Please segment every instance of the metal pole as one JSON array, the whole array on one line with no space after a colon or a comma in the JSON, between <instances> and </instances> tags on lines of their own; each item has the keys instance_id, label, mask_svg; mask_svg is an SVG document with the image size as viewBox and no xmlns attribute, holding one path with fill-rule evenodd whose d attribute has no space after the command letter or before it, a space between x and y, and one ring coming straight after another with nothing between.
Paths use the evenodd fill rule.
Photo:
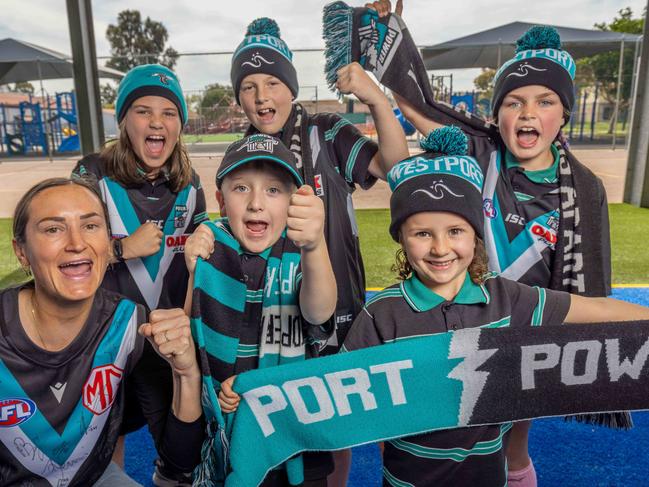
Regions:
<instances>
[{"instance_id":1,"label":"metal pole","mask_svg":"<svg viewBox=\"0 0 649 487\"><path fill-rule=\"evenodd\" d=\"M621 89L622 83L622 76L624 57L624 48L625 42L623 37L620 44L620 55L617 82L616 92L616 96L615 109L613 119L613 128L612 149L615 150L616 148L616 134L618 117L620 100Z\"/></svg>"},{"instance_id":2,"label":"metal pole","mask_svg":"<svg viewBox=\"0 0 649 487\"><path fill-rule=\"evenodd\" d=\"M77 119L79 131L81 150L84 155L99 151L104 141L104 135L95 47L91 0L66 0L72 50L75 88L77 103Z\"/></svg>"},{"instance_id":3,"label":"metal pole","mask_svg":"<svg viewBox=\"0 0 649 487\"><path fill-rule=\"evenodd\" d=\"M646 170L649 144L649 131L645 129L649 126L649 42L643 42L649 35L649 22L645 22L643 32L643 40L641 50L636 97L636 107L632 122L632 135L630 140L624 194L624 202L649 207L649 174ZM649 0L646 5L649 9Z\"/></svg>"},{"instance_id":4,"label":"metal pole","mask_svg":"<svg viewBox=\"0 0 649 487\"><path fill-rule=\"evenodd\" d=\"M642 38L638 38L635 43L634 56L634 62L632 74L631 97L631 107L630 118L631 122L633 121L636 105L637 92L638 78L637 79L640 58L639 57L639 48L642 42ZM626 147L628 151L630 143L632 133L632 124L630 122L626 140Z\"/></svg>"}]
</instances>

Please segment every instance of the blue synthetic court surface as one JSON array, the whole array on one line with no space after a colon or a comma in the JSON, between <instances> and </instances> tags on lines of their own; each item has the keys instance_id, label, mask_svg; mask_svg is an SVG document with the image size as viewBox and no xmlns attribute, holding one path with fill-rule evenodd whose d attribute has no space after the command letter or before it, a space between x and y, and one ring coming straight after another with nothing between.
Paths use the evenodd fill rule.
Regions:
<instances>
[{"instance_id":1,"label":"blue synthetic court surface","mask_svg":"<svg viewBox=\"0 0 649 487\"><path fill-rule=\"evenodd\" d=\"M535 420L530 434L530 453L534 461L540 487L570 486L575 487L616 486L632 487L649 486L649 412L633 413L635 427L629 431L621 431L569 422L559 418ZM126 437L126 471L133 478L144 485L150 486L155 454L148 432L143 429ZM372 487L381 485L381 467L378 449L374 444L353 449L352 470L349 483L349 487ZM649 306L649 288L615 288L613 297ZM368 292L368 297L375 293Z\"/></svg>"}]
</instances>

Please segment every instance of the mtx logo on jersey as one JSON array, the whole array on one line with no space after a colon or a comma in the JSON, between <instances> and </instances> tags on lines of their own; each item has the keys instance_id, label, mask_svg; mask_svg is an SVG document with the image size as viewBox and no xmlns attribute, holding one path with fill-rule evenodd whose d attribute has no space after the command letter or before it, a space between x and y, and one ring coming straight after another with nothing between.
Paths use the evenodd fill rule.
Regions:
<instances>
[{"instance_id":1,"label":"mtx logo on jersey","mask_svg":"<svg viewBox=\"0 0 649 487\"><path fill-rule=\"evenodd\" d=\"M493 203L493 200L489 198L485 198L483 201L483 210L485 215L489 218L493 219L497 217L498 213Z\"/></svg>"},{"instance_id":2,"label":"mtx logo on jersey","mask_svg":"<svg viewBox=\"0 0 649 487\"><path fill-rule=\"evenodd\" d=\"M187 206L185 205L176 205L174 211L174 228L184 228L185 224L188 213Z\"/></svg>"},{"instance_id":3,"label":"mtx logo on jersey","mask_svg":"<svg viewBox=\"0 0 649 487\"><path fill-rule=\"evenodd\" d=\"M83 406L96 415L100 415L110 408L115 398L124 372L119 368L112 364L94 367L82 389L83 399Z\"/></svg>"},{"instance_id":4,"label":"mtx logo on jersey","mask_svg":"<svg viewBox=\"0 0 649 487\"><path fill-rule=\"evenodd\" d=\"M166 247L171 249L172 253L180 253L184 252L184 246L190 234L183 234L181 235L171 235L166 237L165 242Z\"/></svg>"},{"instance_id":5,"label":"mtx logo on jersey","mask_svg":"<svg viewBox=\"0 0 649 487\"><path fill-rule=\"evenodd\" d=\"M0 427L11 427L16 426L30 419L36 412L37 408L34 402L28 399L16 398L12 398L8 399L0 400Z\"/></svg>"}]
</instances>

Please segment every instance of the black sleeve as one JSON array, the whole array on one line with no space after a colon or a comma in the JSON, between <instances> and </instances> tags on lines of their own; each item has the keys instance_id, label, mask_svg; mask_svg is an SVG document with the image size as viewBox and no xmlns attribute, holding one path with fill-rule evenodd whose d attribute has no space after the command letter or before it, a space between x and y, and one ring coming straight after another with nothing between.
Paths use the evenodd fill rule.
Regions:
<instances>
[{"instance_id":1,"label":"black sleeve","mask_svg":"<svg viewBox=\"0 0 649 487\"><path fill-rule=\"evenodd\" d=\"M196 189L196 202L194 214L189 216L193 219L192 220L188 228L188 233L192 233L200 224L210 219L209 218L206 207L206 200L205 193L199 178L198 174L194 173L193 184Z\"/></svg>"},{"instance_id":2,"label":"black sleeve","mask_svg":"<svg viewBox=\"0 0 649 487\"><path fill-rule=\"evenodd\" d=\"M143 352L129 379L136 393L158 452L165 463L171 465L176 471L189 472L200 462L200 455L205 427L202 417L191 423L184 422L175 417L171 410L173 391L173 385L171 368L165 360L157 354L149 342L145 341Z\"/></svg>"},{"instance_id":3,"label":"black sleeve","mask_svg":"<svg viewBox=\"0 0 649 487\"><path fill-rule=\"evenodd\" d=\"M559 325L563 324L570 307L570 293L542 288L536 286L532 287L522 283L503 278L499 278L504 285L511 308L511 326L522 327L536 326Z\"/></svg>"},{"instance_id":4,"label":"black sleeve","mask_svg":"<svg viewBox=\"0 0 649 487\"><path fill-rule=\"evenodd\" d=\"M610 227L607 197L602 181L598 177L597 181L599 190L601 196L600 205L601 218L600 222L602 258L601 266L603 274L603 278L605 287L605 295L609 297L612 293L611 278L612 280L611 259Z\"/></svg>"},{"instance_id":5,"label":"black sleeve","mask_svg":"<svg viewBox=\"0 0 649 487\"><path fill-rule=\"evenodd\" d=\"M340 351L351 351L359 349L366 348L383 344L383 340L379 334L374 316L368 311L367 307L364 307L351 326Z\"/></svg>"},{"instance_id":6,"label":"black sleeve","mask_svg":"<svg viewBox=\"0 0 649 487\"><path fill-rule=\"evenodd\" d=\"M334 162L340 175L351 185L357 184L363 189L368 189L376 182L376 178L369 173L368 169L372 159L378 151L377 143L365 136L351 123L337 115L330 114L329 121L330 129L325 132L325 138L332 147L335 160Z\"/></svg>"},{"instance_id":7,"label":"black sleeve","mask_svg":"<svg viewBox=\"0 0 649 487\"><path fill-rule=\"evenodd\" d=\"M102 163L99 154L89 154L77 162L72 171L71 177L85 178L90 180L96 182L103 177L102 170Z\"/></svg>"}]
</instances>

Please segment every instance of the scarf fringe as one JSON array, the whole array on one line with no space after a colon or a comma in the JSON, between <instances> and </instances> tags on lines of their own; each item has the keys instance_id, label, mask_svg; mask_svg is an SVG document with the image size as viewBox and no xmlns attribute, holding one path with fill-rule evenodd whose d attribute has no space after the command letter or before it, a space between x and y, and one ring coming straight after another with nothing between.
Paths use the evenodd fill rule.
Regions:
<instances>
[{"instance_id":1,"label":"scarf fringe","mask_svg":"<svg viewBox=\"0 0 649 487\"><path fill-rule=\"evenodd\" d=\"M229 454L229 445L228 440L225 434L224 428L220 427L216 421L209 421L207 425L206 438L203 443L201 450L201 463L194 469L192 487L218 487L224 485L226 474L227 459Z\"/></svg>"},{"instance_id":2,"label":"scarf fringe","mask_svg":"<svg viewBox=\"0 0 649 487\"><path fill-rule=\"evenodd\" d=\"M613 429L628 430L634 427L632 416L628 411L619 411L621 412L608 413L586 414L573 415L564 417L564 421L575 421L581 423L607 427Z\"/></svg>"},{"instance_id":3,"label":"scarf fringe","mask_svg":"<svg viewBox=\"0 0 649 487\"><path fill-rule=\"evenodd\" d=\"M323 10L323 38L325 42L325 73L328 86L331 90L336 92L335 86L337 79L337 73L338 69L352 62L353 8L348 6L342 1L339 1L326 5Z\"/></svg>"}]
</instances>

